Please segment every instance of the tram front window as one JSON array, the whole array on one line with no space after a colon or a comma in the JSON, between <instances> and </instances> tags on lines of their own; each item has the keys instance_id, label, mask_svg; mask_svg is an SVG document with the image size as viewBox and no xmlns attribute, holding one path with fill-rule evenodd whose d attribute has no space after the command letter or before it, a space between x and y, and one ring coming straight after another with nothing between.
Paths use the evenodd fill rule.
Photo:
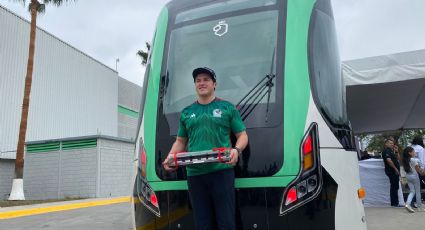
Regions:
<instances>
[{"instance_id":1,"label":"tram front window","mask_svg":"<svg viewBox=\"0 0 425 230\"><path fill-rule=\"evenodd\" d=\"M278 10L268 10L251 13L242 13L237 15L213 19L209 17L204 20L195 20L194 23L187 22L175 25L170 35L166 67L167 75L163 105L163 111L165 115L178 113L196 100L196 94L194 88L193 79L191 75L194 68L204 66L214 69L217 75L217 87L216 96L236 104L263 78L271 72L276 72L274 67L276 60L273 56L277 46ZM277 90L273 87L269 99L266 95L258 104L262 105L269 104L272 110L275 103ZM264 116L256 120L261 120L261 126L272 125L266 124Z\"/></svg>"},{"instance_id":2,"label":"tram front window","mask_svg":"<svg viewBox=\"0 0 425 230\"><path fill-rule=\"evenodd\" d=\"M285 28L286 8L285 1L265 0L249 1L250 4L242 4L247 0L231 0L227 1L213 1L187 8L181 11L171 9L166 39L160 84L156 142L157 154L156 162L161 162L167 155L170 147L175 140L179 127L180 114L183 109L196 101L197 97L192 76L193 69L204 66L211 68L216 72L217 80L216 96L236 105L247 128L250 138L249 148L245 149L240 169L236 174L238 178L261 177L273 175L279 171L283 164L283 83L285 44ZM163 180L185 180L184 172L170 179L164 175ZM240 101L247 95L256 97L258 91L261 92L256 100ZM160 163L156 165L157 175L162 175L162 165ZM264 86L261 90L253 90L260 81Z\"/></svg>"}]
</instances>

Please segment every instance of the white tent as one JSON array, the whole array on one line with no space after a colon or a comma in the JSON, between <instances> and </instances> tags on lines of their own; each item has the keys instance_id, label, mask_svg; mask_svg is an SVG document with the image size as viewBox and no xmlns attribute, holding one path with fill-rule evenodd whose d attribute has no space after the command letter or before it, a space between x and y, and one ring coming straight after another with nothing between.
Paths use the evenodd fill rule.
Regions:
<instances>
[{"instance_id":1,"label":"white tent","mask_svg":"<svg viewBox=\"0 0 425 230\"><path fill-rule=\"evenodd\" d=\"M342 67L344 80L346 86L347 110L348 115L355 133L365 133L389 131L404 129L421 128L425 128L425 49L414 51L348 61L344 62Z\"/></svg>"}]
</instances>

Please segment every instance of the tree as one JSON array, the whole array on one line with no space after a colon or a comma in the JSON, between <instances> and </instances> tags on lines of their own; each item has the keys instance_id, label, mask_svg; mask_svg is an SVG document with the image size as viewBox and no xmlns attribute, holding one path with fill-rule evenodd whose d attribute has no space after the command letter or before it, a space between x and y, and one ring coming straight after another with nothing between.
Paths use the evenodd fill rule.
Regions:
<instances>
[{"instance_id":1,"label":"tree","mask_svg":"<svg viewBox=\"0 0 425 230\"><path fill-rule=\"evenodd\" d=\"M151 46L148 42L144 43L146 44L147 51L141 50L138 51L137 54L142 60L142 63L141 63L144 67L147 63L148 61L148 57L150 50Z\"/></svg>"},{"instance_id":2,"label":"tree","mask_svg":"<svg viewBox=\"0 0 425 230\"><path fill-rule=\"evenodd\" d=\"M381 133L379 134L363 134L358 136L363 140L366 140L368 143L367 150L370 151L382 152L384 148L384 140L387 138L392 137L394 138L397 145L399 146L400 150L404 149L406 146L410 145L412 141L415 136L420 136L424 137L425 133L425 129L412 129L408 130L401 130Z\"/></svg>"},{"instance_id":3,"label":"tree","mask_svg":"<svg viewBox=\"0 0 425 230\"><path fill-rule=\"evenodd\" d=\"M29 109L31 88L32 84L32 78L34 61L35 51L35 46L37 15L39 13L45 13L45 7L48 3L58 7L64 2L76 1L74 0L45 0L41 1L35 0L30 0L28 9L31 15L29 49L27 65L27 70L25 80L24 96L23 99L18 141L17 148L15 164L15 178L13 181L12 190L8 200L25 200L23 189L23 181L24 159L24 150L26 138L27 124L28 115ZM22 2L25 6L26 0L15 0L13 1Z\"/></svg>"}]
</instances>

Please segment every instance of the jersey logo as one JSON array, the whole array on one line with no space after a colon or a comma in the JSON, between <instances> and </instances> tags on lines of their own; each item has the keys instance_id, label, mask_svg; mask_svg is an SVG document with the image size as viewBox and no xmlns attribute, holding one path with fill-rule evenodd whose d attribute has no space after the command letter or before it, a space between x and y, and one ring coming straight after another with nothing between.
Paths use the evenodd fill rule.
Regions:
<instances>
[{"instance_id":1,"label":"jersey logo","mask_svg":"<svg viewBox=\"0 0 425 230\"><path fill-rule=\"evenodd\" d=\"M213 117L221 118L221 115L222 113L220 109L216 109L214 110L213 111Z\"/></svg>"},{"instance_id":2,"label":"jersey logo","mask_svg":"<svg viewBox=\"0 0 425 230\"><path fill-rule=\"evenodd\" d=\"M190 116L190 118L195 118L196 116L193 112Z\"/></svg>"}]
</instances>

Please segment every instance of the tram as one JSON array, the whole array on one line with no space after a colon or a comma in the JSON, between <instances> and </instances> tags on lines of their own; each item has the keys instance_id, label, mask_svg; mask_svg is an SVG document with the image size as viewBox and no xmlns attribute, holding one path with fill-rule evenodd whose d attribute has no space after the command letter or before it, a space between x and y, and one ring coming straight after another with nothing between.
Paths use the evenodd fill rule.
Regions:
<instances>
[{"instance_id":1,"label":"tram","mask_svg":"<svg viewBox=\"0 0 425 230\"><path fill-rule=\"evenodd\" d=\"M137 229L195 229L192 211L188 193L185 168L181 166L176 172L166 172L161 165L175 140L179 125L180 112L197 99L191 74L194 67L207 66L216 71L217 79L216 96L232 102L238 108L247 128L249 143L235 168L236 204L237 229L345 229L366 229L365 215L359 178L358 161L352 130L346 114L345 89L343 85L335 27L330 0L173 0L163 8L158 18L144 79L136 146L137 168L133 192L134 218Z\"/></svg>"}]
</instances>

